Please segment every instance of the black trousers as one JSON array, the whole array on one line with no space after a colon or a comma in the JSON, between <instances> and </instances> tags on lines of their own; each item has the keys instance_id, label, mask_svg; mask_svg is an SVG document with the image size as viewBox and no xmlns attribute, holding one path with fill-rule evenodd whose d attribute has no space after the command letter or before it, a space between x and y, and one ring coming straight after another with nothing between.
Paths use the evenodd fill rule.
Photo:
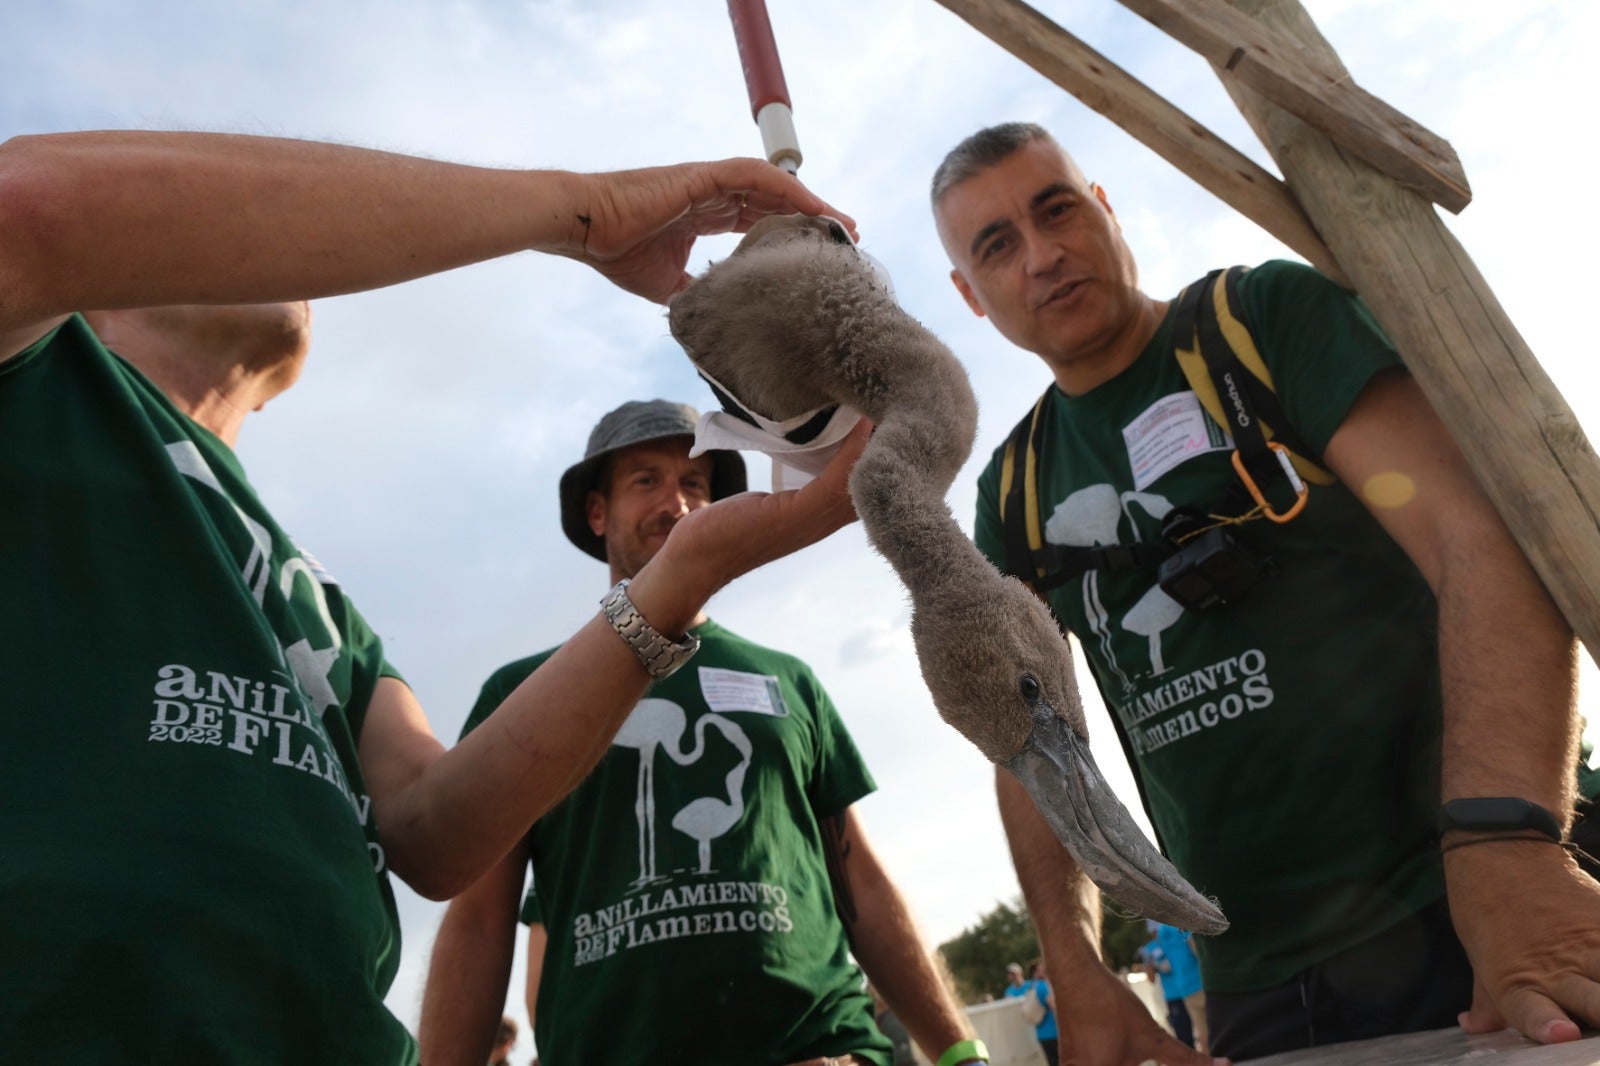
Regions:
<instances>
[{"instance_id":1,"label":"black trousers","mask_svg":"<svg viewBox=\"0 0 1600 1066\"><path fill-rule=\"evenodd\" d=\"M1452 1026L1472 1002L1472 969L1450 923L1446 903L1442 900L1391 929L1303 972L1289 982L1268 989L1239 993L1207 990L1206 1003L1212 1055L1246 1059L1314 1046Z\"/></svg>"},{"instance_id":2,"label":"black trousers","mask_svg":"<svg viewBox=\"0 0 1600 1066\"><path fill-rule=\"evenodd\" d=\"M1169 1026L1178 1041L1190 1047L1194 1047L1194 1040L1191 1016L1183 999L1170 999L1165 1001Z\"/></svg>"}]
</instances>

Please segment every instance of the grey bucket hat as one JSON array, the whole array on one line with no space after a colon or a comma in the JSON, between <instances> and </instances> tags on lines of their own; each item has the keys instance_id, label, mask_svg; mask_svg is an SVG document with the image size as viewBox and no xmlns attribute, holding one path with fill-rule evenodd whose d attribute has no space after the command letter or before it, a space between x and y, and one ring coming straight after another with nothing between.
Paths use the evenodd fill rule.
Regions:
<instances>
[{"instance_id":1,"label":"grey bucket hat","mask_svg":"<svg viewBox=\"0 0 1600 1066\"><path fill-rule=\"evenodd\" d=\"M595 486L603 462L609 454L632 445L672 437L693 436L699 414L692 406L658 399L649 401L630 401L603 416L590 435L584 459L566 470L559 481L562 529L570 541L588 555L606 562L604 539L591 531L587 518L587 494ZM747 490L746 465L737 451L719 450L709 452L713 460L711 495L714 501Z\"/></svg>"}]
</instances>

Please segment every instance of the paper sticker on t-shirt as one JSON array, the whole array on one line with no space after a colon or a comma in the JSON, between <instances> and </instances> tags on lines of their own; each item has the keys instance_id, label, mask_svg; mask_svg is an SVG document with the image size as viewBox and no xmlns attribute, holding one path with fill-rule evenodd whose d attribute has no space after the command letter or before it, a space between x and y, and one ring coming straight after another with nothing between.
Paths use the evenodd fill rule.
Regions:
<instances>
[{"instance_id":1,"label":"paper sticker on t-shirt","mask_svg":"<svg viewBox=\"0 0 1600 1066\"><path fill-rule=\"evenodd\" d=\"M1167 472L1191 458L1214 451L1231 449L1232 445L1226 433L1207 416L1194 392L1187 391L1166 396L1154 403L1122 430L1124 436L1136 489L1143 490Z\"/></svg>"},{"instance_id":2,"label":"paper sticker on t-shirt","mask_svg":"<svg viewBox=\"0 0 1600 1066\"><path fill-rule=\"evenodd\" d=\"M701 667L699 671L701 691L708 706L715 712L754 712L784 718L789 712L776 677L712 667Z\"/></svg>"}]
</instances>

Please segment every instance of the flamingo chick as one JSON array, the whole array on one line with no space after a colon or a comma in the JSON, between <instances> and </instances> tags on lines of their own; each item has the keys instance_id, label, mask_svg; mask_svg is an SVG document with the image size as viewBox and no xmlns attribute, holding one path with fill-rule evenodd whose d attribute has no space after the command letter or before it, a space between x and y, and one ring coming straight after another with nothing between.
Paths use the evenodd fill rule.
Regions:
<instances>
[{"instance_id":1,"label":"flamingo chick","mask_svg":"<svg viewBox=\"0 0 1600 1066\"><path fill-rule=\"evenodd\" d=\"M1021 782L1054 832L1085 872L1114 899L1142 915L1196 932L1217 934L1228 925L1218 907L1194 890L1142 835L1091 759L1068 647L1044 605L1021 583L998 573L960 531L944 496L971 452L978 409L964 370L947 347L901 309L839 224L827 219L787 216L762 219L732 253L672 300L669 329L699 368L731 391L748 409L778 421L841 402L861 411L875 423L875 433L849 478L851 496L874 548L889 561L909 591L913 607L912 635L923 676L940 716Z\"/></svg>"}]
</instances>

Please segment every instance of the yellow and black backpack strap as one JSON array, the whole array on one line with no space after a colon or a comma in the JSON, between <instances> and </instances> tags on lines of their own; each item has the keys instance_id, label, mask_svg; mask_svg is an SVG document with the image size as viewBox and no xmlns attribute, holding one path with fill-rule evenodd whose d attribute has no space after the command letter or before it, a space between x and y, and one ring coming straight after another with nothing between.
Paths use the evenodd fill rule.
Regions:
<instances>
[{"instance_id":1,"label":"yellow and black backpack strap","mask_svg":"<svg viewBox=\"0 0 1600 1066\"><path fill-rule=\"evenodd\" d=\"M1319 464L1320 456L1297 437L1277 398L1274 381L1249 329L1239 292L1239 283L1248 268L1239 266L1215 271L1180 292L1173 330L1174 354L1187 381L1209 415L1238 439L1240 417L1259 423L1261 436L1288 449L1290 461L1299 477L1316 484L1331 485L1337 480ZM1246 438L1254 437L1246 426Z\"/></svg>"},{"instance_id":2,"label":"yellow and black backpack strap","mask_svg":"<svg viewBox=\"0 0 1600 1066\"><path fill-rule=\"evenodd\" d=\"M1310 495L1306 483L1332 484L1335 479L1316 462L1311 451L1295 435L1277 397L1271 376L1247 326L1237 288L1246 268L1238 267L1215 271L1179 294L1173 322L1173 352L1192 390L1213 419L1231 434L1236 449L1231 458L1239 482L1254 505L1250 513L1277 523L1287 523L1302 511Z\"/></svg>"},{"instance_id":3,"label":"yellow and black backpack strap","mask_svg":"<svg viewBox=\"0 0 1600 1066\"><path fill-rule=\"evenodd\" d=\"M1008 439L1002 458L999 496L1001 500L1006 572L1022 581L1032 583L1045 574L1034 558L1044 547L1037 484L1038 443L1043 429L1043 412L1051 391L1047 388L1028 414L1016 426Z\"/></svg>"}]
</instances>

